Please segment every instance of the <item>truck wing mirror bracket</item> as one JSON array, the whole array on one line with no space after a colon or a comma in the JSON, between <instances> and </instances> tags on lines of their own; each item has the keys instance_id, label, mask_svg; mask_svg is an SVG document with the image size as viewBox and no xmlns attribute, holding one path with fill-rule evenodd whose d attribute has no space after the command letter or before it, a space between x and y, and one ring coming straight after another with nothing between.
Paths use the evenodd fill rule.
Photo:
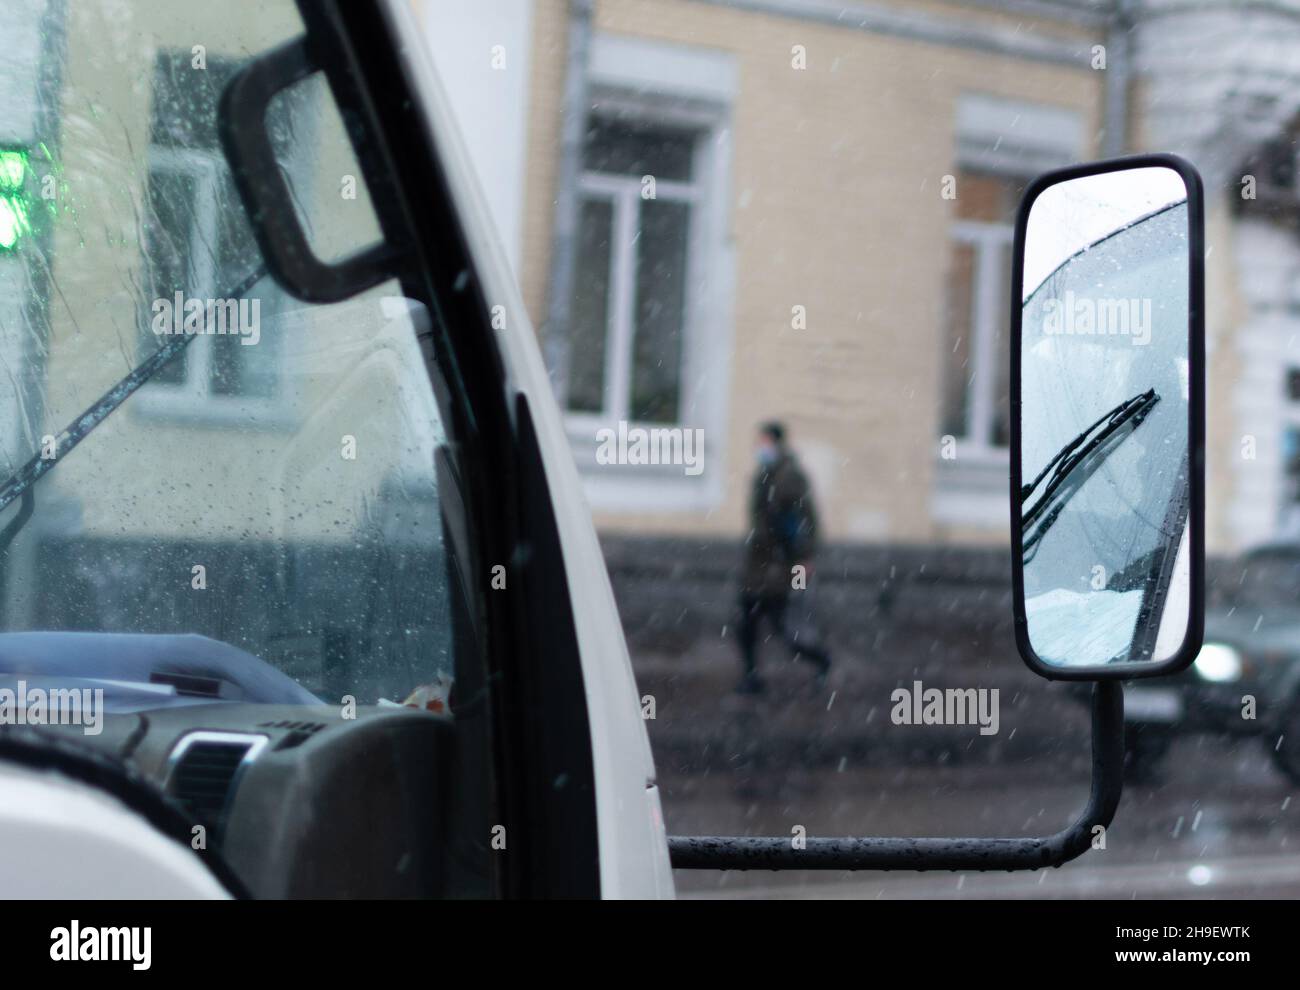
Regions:
<instances>
[{"instance_id":1,"label":"truck wing mirror bracket","mask_svg":"<svg viewBox=\"0 0 1300 990\"><path fill-rule=\"evenodd\" d=\"M1116 680L1095 683L1092 700L1092 773L1090 795L1084 811L1073 824L1052 836L1027 838L843 837L806 837L797 846L791 837L669 837L671 866L678 869L765 870L916 870L1015 871L1060 866L1087 851L1112 821L1122 793L1124 747L1123 688Z\"/></svg>"},{"instance_id":2,"label":"truck wing mirror bracket","mask_svg":"<svg viewBox=\"0 0 1300 990\"><path fill-rule=\"evenodd\" d=\"M1201 650L1204 609L1204 212L1202 180L1191 163L1171 155L1143 155L1075 166L1043 174L1027 187L1017 215L1010 294L1010 490L1013 605L1017 646L1028 667L1047 679L1092 681L1092 786L1087 806L1073 825L1051 836L1030 838L908 838L670 837L671 863L678 869L930 870L1029 870L1064 864L1093 846L1113 819L1122 791L1124 736L1123 681L1185 670ZM1113 538L1119 520L1125 539Z\"/></svg>"}]
</instances>

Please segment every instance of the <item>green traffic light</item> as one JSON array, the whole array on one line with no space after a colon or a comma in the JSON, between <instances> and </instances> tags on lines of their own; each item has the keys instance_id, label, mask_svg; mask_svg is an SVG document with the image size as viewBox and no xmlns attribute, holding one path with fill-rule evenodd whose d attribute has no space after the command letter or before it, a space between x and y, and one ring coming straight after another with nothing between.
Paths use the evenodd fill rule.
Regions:
<instances>
[{"instance_id":1,"label":"green traffic light","mask_svg":"<svg viewBox=\"0 0 1300 990\"><path fill-rule=\"evenodd\" d=\"M18 199L5 196L0 198L0 250L11 250L16 247L18 242L29 230L30 226L25 205Z\"/></svg>"},{"instance_id":2,"label":"green traffic light","mask_svg":"<svg viewBox=\"0 0 1300 990\"><path fill-rule=\"evenodd\" d=\"M27 152L20 150L0 150L0 252L13 250L24 235L30 231L30 222L25 192L28 158Z\"/></svg>"},{"instance_id":3,"label":"green traffic light","mask_svg":"<svg viewBox=\"0 0 1300 990\"><path fill-rule=\"evenodd\" d=\"M0 191L7 192L18 192L23 189L28 157L25 152L16 150L0 150Z\"/></svg>"}]
</instances>

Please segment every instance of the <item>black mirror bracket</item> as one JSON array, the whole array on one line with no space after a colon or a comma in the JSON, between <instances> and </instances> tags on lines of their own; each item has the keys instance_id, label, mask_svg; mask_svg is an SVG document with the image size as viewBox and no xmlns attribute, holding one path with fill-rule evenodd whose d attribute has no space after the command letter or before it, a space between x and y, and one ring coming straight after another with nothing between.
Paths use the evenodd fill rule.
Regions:
<instances>
[{"instance_id":1,"label":"black mirror bracket","mask_svg":"<svg viewBox=\"0 0 1300 990\"><path fill-rule=\"evenodd\" d=\"M1124 743L1123 687L1117 680L1094 683L1092 702L1092 776L1088 803L1079 818L1066 829L1044 838L808 837L798 841L792 837L727 837L673 836L669 838L671 865L677 869L761 870L898 870L1011 871L1058 867L1098 844L1114 817L1122 794Z\"/></svg>"}]
</instances>

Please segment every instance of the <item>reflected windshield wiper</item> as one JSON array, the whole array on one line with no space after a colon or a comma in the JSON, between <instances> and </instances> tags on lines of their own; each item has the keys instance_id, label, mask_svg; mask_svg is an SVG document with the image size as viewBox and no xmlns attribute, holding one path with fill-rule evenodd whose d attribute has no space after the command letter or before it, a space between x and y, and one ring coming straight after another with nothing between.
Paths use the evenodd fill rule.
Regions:
<instances>
[{"instance_id":1,"label":"reflected windshield wiper","mask_svg":"<svg viewBox=\"0 0 1300 990\"><path fill-rule=\"evenodd\" d=\"M1022 486L1019 497L1022 505L1041 487L1041 495L1030 507L1022 511L1022 550L1026 563L1033 558L1032 551L1050 528L1072 495L1088 480L1101 464L1143 421L1160 398L1153 388L1115 406L1060 449L1031 483Z\"/></svg>"},{"instance_id":2,"label":"reflected windshield wiper","mask_svg":"<svg viewBox=\"0 0 1300 990\"><path fill-rule=\"evenodd\" d=\"M40 450L0 486L0 511L30 490L32 486L155 374L180 354L199 334L181 334L172 337L113 386L55 437L54 456L45 459ZM267 274L266 266L260 266L220 298L240 299ZM5 535L10 541L15 534L6 527Z\"/></svg>"}]
</instances>

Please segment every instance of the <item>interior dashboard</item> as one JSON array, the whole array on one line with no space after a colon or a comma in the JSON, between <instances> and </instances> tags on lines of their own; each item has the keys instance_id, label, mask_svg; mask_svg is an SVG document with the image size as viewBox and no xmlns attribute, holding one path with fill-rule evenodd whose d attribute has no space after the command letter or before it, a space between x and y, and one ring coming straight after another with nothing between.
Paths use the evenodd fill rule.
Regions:
<instances>
[{"instance_id":1,"label":"interior dashboard","mask_svg":"<svg viewBox=\"0 0 1300 990\"><path fill-rule=\"evenodd\" d=\"M101 732L88 735L80 725L44 725L27 732L57 733L64 747L82 747L131 769L191 823L191 840L218 855L254 898L411 898L444 896L448 882L446 849L453 824L455 722L450 715L397 705L359 706L351 713L339 706L221 702L104 715Z\"/></svg>"}]
</instances>

